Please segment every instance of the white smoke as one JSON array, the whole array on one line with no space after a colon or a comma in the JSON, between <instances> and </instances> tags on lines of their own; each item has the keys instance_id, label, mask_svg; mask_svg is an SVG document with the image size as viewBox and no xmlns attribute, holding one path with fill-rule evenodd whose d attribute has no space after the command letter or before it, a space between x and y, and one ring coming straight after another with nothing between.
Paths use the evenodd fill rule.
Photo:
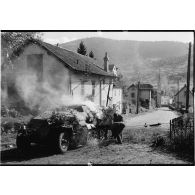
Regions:
<instances>
[{"instance_id":1,"label":"white smoke","mask_svg":"<svg viewBox=\"0 0 195 195\"><path fill-rule=\"evenodd\" d=\"M75 96L73 97L69 94L65 94L65 86L61 85L67 82L65 82L59 83L57 88L54 87L46 80L39 82L36 74L32 71L21 71L19 72L21 73L16 75L16 86L18 91L20 95L24 101L26 106L31 109L37 109L41 112L51 108L55 108L59 106L65 105L78 104L84 102L83 98L79 96Z\"/></svg>"},{"instance_id":2,"label":"white smoke","mask_svg":"<svg viewBox=\"0 0 195 195\"><path fill-rule=\"evenodd\" d=\"M77 104L82 104L88 106L92 112L96 113L97 117L101 120L102 114L100 107L93 102L89 100L87 100L83 97L78 95L76 96L71 96L69 92L65 93L68 87L64 85L67 83L63 78L59 84L54 78L52 82L51 83L52 78L51 80L52 75L49 75L50 80L45 79L41 82L38 81L38 78L36 73L32 71L26 70L24 71L20 71L20 73L15 76L17 90L24 101L26 106L32 110L36 110L40 112L43 112L49 109L52 109L57 107L70 105Z\"/></svg>"}]
</instances>

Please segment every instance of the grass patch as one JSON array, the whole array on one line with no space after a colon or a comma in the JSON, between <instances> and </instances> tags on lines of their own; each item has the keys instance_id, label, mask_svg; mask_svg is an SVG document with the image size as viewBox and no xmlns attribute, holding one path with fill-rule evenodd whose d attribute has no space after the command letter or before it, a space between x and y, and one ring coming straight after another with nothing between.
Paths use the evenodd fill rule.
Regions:
<instances>
[{"instance_id":1,"label":"grass patch","mask_svg":"<svg viewBox=\"0 0 195 195\"><path fill-rule=\"evenodd\" d=\"M157 128L145 128L137 129L133 128L135 129L125 129L123 132L123 140L126 142L136 143L151 144L151 140L154 135L165 135L166 133L166 132Z\"/></svg>"},{"instance_id":2,"label":"grass patch","mask_svg":"<svg viewBox=\"0 0 195 195\"><path fill-rule=\"evenodd\" d=\"M173 153L177 155L180 158L188 161L194 163L194 135L192 134L187 135L189 136L183 137L179 136L174 138L175 139L170 139L168 132L167 134L163 136L159 135L153 135L152 140L152 144L151 146L155 149L159 149L164 151Z\"/></svg>"},{"instance_id":3,"label":"grass patch","mask_svg":"<svg viewBox=\"0 0 195 195\"><path fill-rule=\"evenodd\" d=\"M158 128L144 128L140 129L125 129L123 132L123 141L126 142L138 144L146 144L150 145L153 149L158 150L176 155L179 158L188 161L192 163L194 162L194 135L190 134L184 138L185 137L177 137L174 139L170 139L169 135L169 131L162 130Z\"/></svg>"}]
</instances>

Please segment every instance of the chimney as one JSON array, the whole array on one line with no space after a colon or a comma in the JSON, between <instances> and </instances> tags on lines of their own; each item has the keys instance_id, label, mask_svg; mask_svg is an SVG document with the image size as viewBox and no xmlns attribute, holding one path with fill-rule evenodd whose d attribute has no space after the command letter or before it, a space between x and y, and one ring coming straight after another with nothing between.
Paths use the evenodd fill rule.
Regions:
<instances>
[{"instance_id":1,"label":"chimney","mask_svg":"<svg viewBox=\"0 0 195 195\"><path fill-rule=\"evenodd\" d=\"M104 69L107 73L108 71L109 59L106 51L104 59Z\"/></svg>"}]
</instances>

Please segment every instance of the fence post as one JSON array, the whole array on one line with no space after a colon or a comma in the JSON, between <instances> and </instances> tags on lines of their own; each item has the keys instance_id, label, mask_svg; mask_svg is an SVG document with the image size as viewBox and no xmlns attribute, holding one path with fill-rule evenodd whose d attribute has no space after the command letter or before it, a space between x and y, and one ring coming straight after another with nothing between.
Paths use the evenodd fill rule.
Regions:
<instances>
[{"instance_id":1,"label":"fence post","mask_svg":"<svg viewBox=\"0 0 195 195\"><path fill-rule=\"evenodd\" d=\"M175 119L173 122L173 139L175 139Z\"/></svg>"},{"instance_id":2,"label":"fence post","mask_svg":"<svg viewBox=\"0 0 195 195\"><path fill-rule=\"evenodd\" d=\"M170 119L170 141L172 137L172 124L171 123L172 121Z\"/></svg>"}]
</instances>

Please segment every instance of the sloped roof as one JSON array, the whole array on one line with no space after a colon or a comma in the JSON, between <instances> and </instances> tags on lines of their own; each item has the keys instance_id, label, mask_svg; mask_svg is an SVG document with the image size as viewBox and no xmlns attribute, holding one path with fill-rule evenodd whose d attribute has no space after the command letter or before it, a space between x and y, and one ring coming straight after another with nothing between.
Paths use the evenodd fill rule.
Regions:
<instances>
[{"instance_id":1,"label":"sloped roof","mask_svg":"<svg viewBox=\"0 0 195 195\"><path fill-rule=\"evenodd\" d=\"M86 56L84 56L75 52L69 50L56 46L50 44L39 40L30 39L32 40L28 40L23 46L24 48L27 44L32 43L33 43L37 44L46 50L60 60L66 67L71 69L74 71L85 72L98 75L104 76L115 77L112 73L107 73L109 72L104 71L104 69L98 66L95 60Z\"/></svg>"},{"instance_id":2,"label":"sloped roof","mask_svg":"<svg viewBox=\"0 0 195 195\"><path fill-rule=\"evenodd\" d=\"M182 91L186 88L187 91L187 88L186 84L173 96L176 96ZM191 94L193 94L191 90L189 90Z\"/></svg>"},{"instance_id":3,"label":"sloped roof","mask_svg":"<svg viewBox=\"0 0 195 195\"><path fill-rule=\"evenodd\" d=\"M150 84L140 83L139 88L140 89L153 89L153 86ZM133 87L137 87L137 84L133 84L129 86L128 89L132 88Z\"/></svg>"}]
</instances>

